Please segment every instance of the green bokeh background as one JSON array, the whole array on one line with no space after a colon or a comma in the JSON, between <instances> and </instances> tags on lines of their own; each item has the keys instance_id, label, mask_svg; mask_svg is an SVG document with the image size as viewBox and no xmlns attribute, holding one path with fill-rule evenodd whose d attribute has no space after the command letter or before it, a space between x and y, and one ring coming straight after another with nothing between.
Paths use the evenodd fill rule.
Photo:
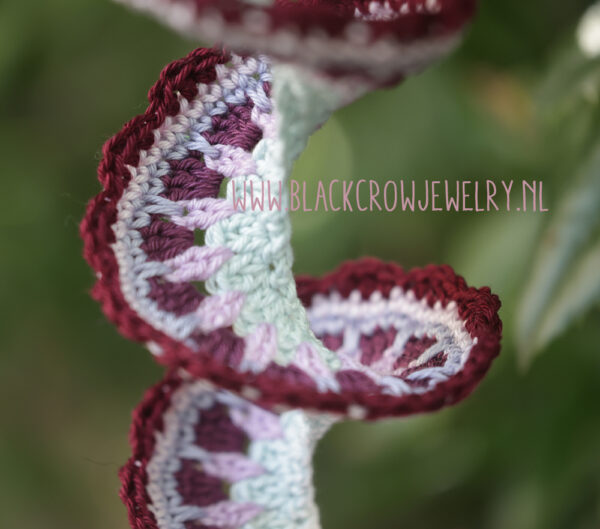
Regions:
<instances>
[{"instance_id":1,"label":"green bokeh background","mask_svg":"<svg viewBox=\"0 0 600 529\"><path fill-rule=\"evenodd\" d=\"M101 146L124 122L145 109L145 94L165 64L182 56L194 46L153 21L105 0L4 1L0 3L0 173L2 177L0 272L2 367L0 371L0 527L10 529L100 529L127 528L126 513L118 498L117 470L128 456L127 434L130 414L146 387L158 380L162 373L142 347L122 339L87 294L94 277L82 259L77 228L87 200L100 190L95 175ZM488 285L503 298L504 350L483 385L462 405L433 415L371 424L338 425L321 443L316 457L318 497L325 529L405 528L418 529L596 529L600 527L600 330L597 309L556 340L528 371L519 370L514 342L515 313L537 241L550 215L516 213L297 213L293 215L296 272L319 274L350 258L371 254L409 266L448 262L476 286ZM438 180L543 179L546 205L552 209L569 186L578 157L571 132L564 129L548 133L536 116L536 92L556 58L572 41L576 22L588 2L569 0L485 0L463 47L451 59L397 88L374 93L338 113L314 138L295 169L295 179L312 181L351 178Z\"/></svg>"}]
</instances>

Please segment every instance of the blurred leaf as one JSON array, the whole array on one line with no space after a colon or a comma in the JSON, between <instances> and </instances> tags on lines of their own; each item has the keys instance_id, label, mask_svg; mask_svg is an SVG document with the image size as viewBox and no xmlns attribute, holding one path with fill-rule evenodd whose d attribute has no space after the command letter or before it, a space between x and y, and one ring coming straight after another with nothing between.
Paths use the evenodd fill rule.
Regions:
<instances>
[{"instance_id":1,"label":"blurred leaf","mask_svg":"<svg viewBox=\"0 0 600 529\"><path fill-rule=\"evenodd\" d=\"M585 56L578 47L572 46L560 55L541 87L540 94L540 106L548 113L559 115L564 115L573 110L573 106L577 104L582 100L597 102L600 88L600 59L591 59Z\"/></svg>"},{"instance_id":2,"label":"blurred leaf","mask_svg":"<svg viewBox=\"0 0 600 529\"><path fill-rule=\"evenodd\" d=\"M541 347L565 330L571 322L584 313L591 307L597 303L600 298L600 240L594 247L583 255L572 268L572 272L561 286L560 290L546 309L544 316L539 325L537 340Z\"/></svg>"},{"instance_id":3,"label":"blurred leaf","mask_svg":"<svg viewBox=\"0 0 600 529\"><path fill-rule=\"evenodd\" d=\"M591 59L585 56L572 41L569 47L559 54L541 86L538 96L539 126L550 136L549 140L559 156L567 159L559 160L564 167L578 161L589 152L600 132L600 62L600 58Z\"/></svg>"},{"instance_id":4,"label":"blurred leaf","mask_svg":"<svg viewBox=\"0 0 600 529\"><path fill-rule=\"evenodd\" d=\"M469 58L497 66L536 66L544 62L549 52L565 30L570 31L581 15L582 9L591 3L591 0L571 0L567 1L531 0L526 1L504 0L479 1L478 11L475 22L470 29L466 46L462 53Z\"/></svg>"},{"instance_id":5,"label":"blurred leaf","mask_svg":"<svg viewBox=\"0 0 600 529\"><path fill-rule=\"evenodd\" d=\"M491 215L483 217L477 222L468 223L463 229L454 233L450 239L448 262L474 285L480 286L487 285L500 297L505 308L510 306L517 295L515 277L523 277L527 270L531 259L531 251L514 252L515 247L526 249L531 248L539 236L543 216L536 213L516 215L508 213L500 215ZM505 332L510 333L512 326L508 326ZM495 270L492 275L489 270Z\"/></svg>"},{"instance_id":6,"label":"blurred leaf","mask_svg":"<svg viewBox=\"0 0 600 529\"><path fill-rule=\"evenodd\" d=\"M576 317L584 312L597 298L598 266L594 275L593 265L598 263L598 248L592 249L577 262L578 257L600 227L600 148L597 148L594 155L586 165L576 186L566 194L540 244L534 266L517 313L517 336L521 362L526 365L546 345ZM584 293L578 300L575 295Z\"/></svg>"}]
</instances>

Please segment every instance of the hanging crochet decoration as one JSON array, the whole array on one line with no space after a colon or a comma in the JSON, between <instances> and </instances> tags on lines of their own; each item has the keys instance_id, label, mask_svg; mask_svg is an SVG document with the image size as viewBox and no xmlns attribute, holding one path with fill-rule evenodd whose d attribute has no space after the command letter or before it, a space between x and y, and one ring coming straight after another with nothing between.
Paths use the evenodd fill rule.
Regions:
<instances>
[{"instance_id":1,"label":"hanging crochet decoration","mask_svg":"<svg viewBox=\"0 0 600 529\"><path fill-rule=\"evenodd\" d=\"M345 263L324 278L293 277L290 221L285 206L263 211L235 210L232 197L250 184L282 189L282 204L289 204L286 184L291 168L312 133L337 109L371 90L399 82L449 52L459 41L461 30L473 14L476 0L390 0L386 2L326 0L127 0L132 6L152 12L186 35L220 42L219 47L198 49L167 66L149 94L149 107L105 144L98 175L104 190L90 203L81 226L85 257L98 276L92 294L125 337L143 343L167 370L166 378L149 391L135 412L131 436L133 455L121 472L123 497L133 529L304 529L320 527L312 482L311 456L316 443L332 424L343 419L367 420L432 411L457 402L469 394L485 374L500 347L499 299L487 288L473 289L447 265L408 270L371 258Z\"/></svg>"}]
</instances>

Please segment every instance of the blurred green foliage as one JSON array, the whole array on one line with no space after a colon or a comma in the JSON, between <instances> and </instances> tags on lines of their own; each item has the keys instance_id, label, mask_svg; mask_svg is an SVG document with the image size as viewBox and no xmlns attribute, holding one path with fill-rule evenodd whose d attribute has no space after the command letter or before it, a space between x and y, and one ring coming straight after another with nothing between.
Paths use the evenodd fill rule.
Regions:
<instances>
[{"instance_id":1,"label":"blurred green foliage","mask_svg":"<svg viewBox=\"0 0 600 529\"><path fill-rule=\"evenodd\" d=\"M556 70L572 46L575 22L589 2L550 0L485 0L461 51L443 64L393 90L374 93L339 113L313 138L295 170L294 178L309 181L349 178L438 180L542 179L551 214L519 213L296 213L293 217L297 272L322 273L343 260L369 254L410 266L447 261L476 286L487 284L503 298L504 350L485 382L467 402L434 415L369 425L346 424L335 427L318 449L316 483L326 529L390 528L431 529L590 529L600 528L600 368L598 312L595 308L549 346L528 371L518 370L515 346L516 310L530 278L534 251L561 197L568 193L598 130L597 111L566 108L567 120L557 123L549 117L558 107L543 89L552 71L565 93L578 81L572 70ZM3 353L0 450L0 527L24 529L102 529L127 526L125 511L118 499L117 469L129 455L126 435L130 413L146 387L160 378L160 370L142 348L121 338L87 295L94 277L81 258L77 227L87 200L100 189L94 175L102 143L127 120L145 108L144 95L166 63L186 54L193 46L151 20L103 0L57 0L35 4L11 1L0 3L0 171L3 176L3 206L0 210L0 293L5 305L0 323L1 349Z\"/></svg>"}]
</instances>

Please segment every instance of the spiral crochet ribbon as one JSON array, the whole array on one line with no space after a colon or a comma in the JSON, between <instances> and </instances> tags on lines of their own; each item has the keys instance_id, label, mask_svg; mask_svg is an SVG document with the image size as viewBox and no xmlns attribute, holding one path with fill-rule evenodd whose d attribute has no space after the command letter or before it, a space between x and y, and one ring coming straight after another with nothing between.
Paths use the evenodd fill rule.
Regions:
<instances>
[{"instance_id":1,"label":"spiral crochet ribbon","mask_svg":"<svg viewBox=\"0 0 600 529\"><path fill-rule=\"evenodd\" d=\"M310 134L336 109L377 86L388 85L420 69L451 49L474 9L472 0L373 2L308 1L244 2L234 1L132 0L132 4L155 12L182 31L221 40L228 48L198 49L167 66L149 94L149 107L106 143L98 175L104 189L90 204L81 226L85 256L98 277L92 293L125 337L143 343L167 369L166 378L148 393L136 411L131 434L133 456L121 472L123 497L134 529L260 529L320 527L312 484L311 455L316 442L335 421L345 418L372 419L430 411L458 402L472 391L500 350L499 300L487 288L473 289L447 265L408 270L370 258L347 263L323 278L293 277L286 181ZM263 211L234 208L234 196L243 196L251 185L281 192L281 204Z\"/></svg>"}]
</instances>

